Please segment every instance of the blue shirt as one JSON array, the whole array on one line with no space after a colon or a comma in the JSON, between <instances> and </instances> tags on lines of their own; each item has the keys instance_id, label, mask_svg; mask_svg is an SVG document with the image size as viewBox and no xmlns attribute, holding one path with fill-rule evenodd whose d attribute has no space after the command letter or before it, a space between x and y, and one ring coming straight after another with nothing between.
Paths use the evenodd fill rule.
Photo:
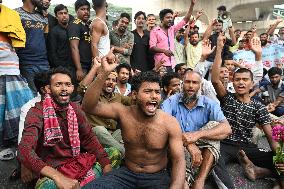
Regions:
<instances>
[{"instance_id":1,"label":"blue shirt","mask_svg":"<svg viewBox=\"0 0 284 189\"><path fill-rule=\"evenodd\" d=\"M180 94L176 94L165 100L161 106L161 109L166 112L175 117L178 121L183 132L190 132L197 131L210 121L215 121L220 122L226 119L223 113L219 104L205 96L201 95L198 100L196 106L191 109L187 108L184 104L182 100L182 93L178 93Z\"/></svg>"}]
</instances>

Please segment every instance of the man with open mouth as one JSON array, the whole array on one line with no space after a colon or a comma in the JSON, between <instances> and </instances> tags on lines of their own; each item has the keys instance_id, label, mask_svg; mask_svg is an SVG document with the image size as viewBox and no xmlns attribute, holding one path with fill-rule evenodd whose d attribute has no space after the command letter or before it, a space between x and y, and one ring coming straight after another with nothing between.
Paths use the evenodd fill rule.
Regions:
<instances>
[{"instance_id":1,"label":"man with open mouth","mask_svg":"<svg viewBox=\"0 0 284 189\"><path fill-rule=\"evenodd\" d=\"M132 78L132 97L137 103L131 106L125 106L120 103L112 103L106 104L99 102L99 95L102 91L105 82L110 72L117 66L117 62L111 63L109 56L102 59L102 70L98 75L96 79L89 87L84 97L82 106L87 113L116 120L120 123L125 149L125 166L113 171L109 174L96 180L94 188L98 188L110 189L114 188L118 189L127 188L175 188L182 189L184 184L185 174L185 166L184 153L182 143L182 137L180 128L176 119L158 109L161 98L160 90L160 79L159 75L153 72L142 72ZM170 153L172 166L171 175L167 169L168 159L168 150Z\"/></svg>"}]
</instances>

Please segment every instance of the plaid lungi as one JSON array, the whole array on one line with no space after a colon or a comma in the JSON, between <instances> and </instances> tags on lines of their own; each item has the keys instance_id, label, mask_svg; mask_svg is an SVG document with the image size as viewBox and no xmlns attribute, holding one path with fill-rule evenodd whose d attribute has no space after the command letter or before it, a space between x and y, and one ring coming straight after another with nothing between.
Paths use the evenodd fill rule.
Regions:
<instances>
[{"instance_id":1,"label":"plaid lungi","mask_svg":"<svg viewBox=\"0 0 284 189\"><path fill-rule=\"evenodd\" d=\"M21 107L31 99L34 97L32 92L25 81L23 77L19 75L2 75L0 78L0 145L7 145L15 139L15 143L17 141L19 121Z\"/></svg>"},{"instance_id":2,"label":"plaid lungi","mask_svg":"<svg viewBox=\"0 0 284 189\"><path fill-rule=\"evenodd\" d=\"M220 156L220 141L210 140L203 139L199 139L196 143L197 146L201 149L207 148L212 154L214 158L214 162L212 167L211 170L215 166ZM192 167L191 156L187 149L185 147L185 151L186 169L186 180L190 187L193 183L194 183L196 175L197 175L199 170L198 169L193 169ZM220 122L210 121L203 127L200 129L203 130L210 129L216 127L219 123Z\"/></svg>"}]
</instances>

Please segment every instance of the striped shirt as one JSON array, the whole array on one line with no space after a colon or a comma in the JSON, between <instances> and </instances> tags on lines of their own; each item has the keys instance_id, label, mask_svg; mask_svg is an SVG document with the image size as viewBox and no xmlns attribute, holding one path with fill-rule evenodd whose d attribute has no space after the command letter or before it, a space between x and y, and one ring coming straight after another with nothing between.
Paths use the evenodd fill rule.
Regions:
<instances>
[{"instance_id":1,"label":"striped shirt","mask_svg":"<svg viewBox=\"0 0 284 189\"><path fill-rule=\"evenodd\" d=\"M272 123L270 118L269 114L265 106L259 102L253 99L251 99L250 103L245 103L241 102L236 98L234 94L229 93L221 99L221 107L225 116L227 119L232 129L232 134L226 139L229 140L238 142L251 143L251 139L253 135L252 130L256 125L257 123L261 126Z\"/></svg>"},{"instance_id":2,"label":"striped shirt","mask_svg":"<svg viewBox=\"0 0 284 189\"><path fill-rule=\"evenodd\" d=\"M17 55L15 51L11 45L9 43L0 41L0 76L3 75L20 75L19 64L19 60Z\"/></svg>"}]
</instances>

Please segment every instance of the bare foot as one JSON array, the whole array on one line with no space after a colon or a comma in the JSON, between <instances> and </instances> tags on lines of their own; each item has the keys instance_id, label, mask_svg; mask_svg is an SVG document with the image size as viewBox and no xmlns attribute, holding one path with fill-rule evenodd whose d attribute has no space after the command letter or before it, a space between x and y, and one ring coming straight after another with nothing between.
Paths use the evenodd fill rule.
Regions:
<instances>
[{"instance_id":1,"label":"bare foot","mask_svg":"<svg viewBox=\"0 0 284 189\"><path fill-rule=\"evenodd\" d=\"M255 172L256 167L249 159L246 155L244 151L242 150L240 150L239 153L239 159L240 163L242 166L245 172L245 174L251 181L255 181L257 177L256 176L256 170Z\"/></svg>"}]
</instances>

